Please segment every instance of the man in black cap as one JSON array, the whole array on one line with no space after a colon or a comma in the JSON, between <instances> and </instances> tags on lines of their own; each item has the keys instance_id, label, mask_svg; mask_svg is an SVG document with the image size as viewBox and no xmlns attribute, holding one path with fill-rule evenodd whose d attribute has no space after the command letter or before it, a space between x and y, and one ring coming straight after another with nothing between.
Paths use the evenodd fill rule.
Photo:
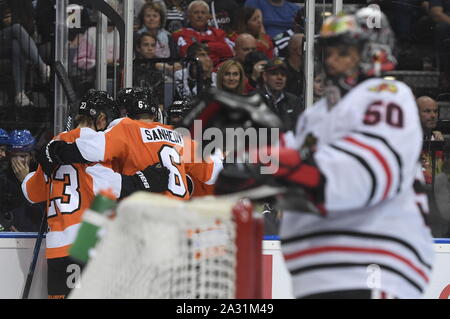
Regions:
<instances>
[{"instance_id":1,"label":"man in black cap","mask_svg":"<svg viewBox=\"0 0 450 319\"><path fill-rule=\"evenodd\" d=\"M290 130L294 131L298 116L303 112L304 106L301 99L297 96L291 93L285 91L287 80L287 66L281 59L276 58L271 60L264 66L264 70L262 74L262 84L257 91L263 96L268 105L280 118L284 124L284 130Z\"/></svg>"}]
</instances>

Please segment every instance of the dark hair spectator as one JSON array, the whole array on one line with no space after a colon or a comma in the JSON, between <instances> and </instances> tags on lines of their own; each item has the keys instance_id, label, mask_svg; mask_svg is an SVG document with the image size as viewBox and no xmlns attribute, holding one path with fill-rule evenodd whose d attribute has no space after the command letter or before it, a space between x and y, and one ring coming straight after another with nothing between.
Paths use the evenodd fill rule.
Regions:
<instances>
[{"instance_id":1,"label":"dark hair spectator","mask_svg":"<svg viewBox=\"0 0 450 319\"><path fill-rule=\"evenodd\" d=\"M252 7L260 9L262 13L265 30L270 37L272 38L281 33L291 28L295 17L300 7L299 5L290 2L285 0L248 0L244 3L246 7Z\"/></svg>"},{"instance_id":2,"label":"dark hair spectator","mask_svg":"<svg viewBox=\"0 0 450 319\"><path fill-rule=\"evenodd\" d=\"M265 65L269 60L265 54L259 51L254 51L246 54L245 61L243 67L246 75L245 92L248 93L254 91L261 83L261 75L263 71Z\"/></svg>"},{"instance_id":3,"label":"dark hair spectator","mask_svg":"<svg viewBox=\"0 0 450 319\"><path fill-rule=\"evenodd\" d=\"M240 33L248 33L252 35L257 41L257 45L256 49L264 53L270 59L274 57L274 45L272 39L265 31L263 23L261 10L253 7L244 7L239 10L236 14L234 29L235 33L230 37L234 42Z\"/></svg>"},{"instance_id":4,"label":"dark hair spectator","mask_svg":"<svg viewBox=\"0 0 450 319\"><path fill-rule=\"evenodd\" d=\"M209 55L208 46L203 43L195 42L186 49L188 63L184 69L175 72L176 99L181 99L192 98L200 94L207 87L215 86L215 79L213 76L213 62Z\"/></svg>"},{"instance_id":5,"label":"dark hair spectator","mask_svg":"<svg viewBox=\"0 0 450 319\"><path fill-rule=\"evenodd\" d=\"M144 31L137 39L135 48L136 52L136 58L133 62L133 86L138 87L151 87L157 96L159 101L163 101L164 95L164 74L159 70L154 61L152 61L156 56L157 39L155 35Z\"/></svg>"},{"instance_id":6,"label":"dark hair spectator","mask_svg":"<svg viewBox=\"0 0 450 319\"><path fill-rule=\"evenodd\" d=\"M276 58L269 61L268 63L264 65L264 69L262 75L262 85L260 85L256 91L263 97L269 107L274 113L278 115L284 124L284 131L294 131L296 126L298 117L304 110L304 104L300 98L286 91L285 89L287 81L287 66L281 59Z\"/></svg>"}]
</instances>

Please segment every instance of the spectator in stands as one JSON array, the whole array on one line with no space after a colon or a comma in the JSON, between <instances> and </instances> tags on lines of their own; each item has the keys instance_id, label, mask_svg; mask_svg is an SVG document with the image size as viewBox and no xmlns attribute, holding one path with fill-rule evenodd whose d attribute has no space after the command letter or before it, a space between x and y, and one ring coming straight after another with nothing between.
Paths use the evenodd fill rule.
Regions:
<instances>
[{"instance_id":1,"label":"spectator in stands","mask_svg":"<svg viewBox=\"0 0 450 319\"><path fill-rule=\"evenodd\" d=\"M292 36L289 42L288 47L288 54L285 61L287 68L287 80L286 91L291 93L297 96L303 96L304 92L304 86L303 51L304 35L300 33Z\"/></svg>"},{"instance_id":2,"label":"spectator in stands","mask_svg":"<svg viewBox=\"0 0 450 319\"><path fill-rule=\"evenodd\" d=\"M272 110L272 111L278 115L284 124L284 131L295 130L298 116L300 115L304 108L301 99L294 95L285 91L287 79L287 66L280 58L271 59L264 67L262 75L263 84L258 88L257 92L262 95L268 105Z\"/></svg>"},{"instance_id":3,"label":"spectator in stands","mask_svg":"<svg viewBox=\"0 0 450 319\"><path fill-rule=\"evenodd\" d=\"M79 36L79 42L77 51L74 57L74 63L79 69L86 70L93 70L96 65L96 27L94 26L88 28L80 38ZM111 23L108 22L106 37L106 57L108 66L112 67L118 62L120 57L119 46L119 36L118 32Z\"/></svg>"},{"instance_id":4,"label":"spectator in stands","mask_svg":"<svg viewBox=\"0 0 450 319\"><path fill-rule=\"evenodd\" d=\"M320 99L324 96L325 86L325 75L320 65L321 64L319 64L315 66L314 73L313 94L313 103L317 102Z\"/></svg>"},{"instance_id":5,"label":"spectator in stands","mask_svg":"<svg viewBox=\"0 0 450 319\"><path fill-rule=\"evenodd\" d=\"M248 0L244 3L246 7L252 7L260 9L262 14L264 27L268 35L272 38L281 33L291 28L295 17L297 13L300 8L297 4L292 3L285 0Z\"/></svg>"},{"instance_id":6,"label":"spectator in stands","mask_svg":"<svg viewBox=\"0 0 450 319\"><path fill-rule=\"evenodd\" d=\"M274 57L274 45L271 38L265 31L263 23L261 10L251 7L246 7L239 10L235 19L234 32L230 37L234 42L240 33L248 33L252 35L257 41L257 50L262 52L270 59Z\"/></svg>"},{"instance_id":7,"label":"spectator in stands","mask_svg":"<svg viewBox=\"0 0 450 319\"><path fill-rule=\"evenodd\" d=\"M157 39L154 35L143 31L137 39L136 44L136 58L133 62L133 86L138 87L149 87L153 89L158 98L158 101L163 101L164 93L164 76L163 72L159 70L155 63L150 59L154 59L156 55Z\"/></svg>"},{"instance_id":8,"label":"spectator in stands","mask_svg":"<svg viewBox=\"0 0 450 319\"><path fill-rule=\"evenodd\" d=\"M264 69L264 65L267 64L268 60L269 60L265 54L259 51L253 51L248 53L245 59L244 66L243 64L245 75L246 73L245 93L249 93L255 90L259 86L261 85L261 75Z\"/></svg>"},{"instance_id":9,"label":"spectator in stands","mask_svg":"<svg viewBox=\"0 0 450 319\"><path fill-rule=\"evenodd\" d=\"M434 32L435 47L439 54L440 62L440 69L442 72L443 80L442 85L446 88L450 88L450 0L429 0L430 15L435 23Z\"/></svg>"},{"instance_id":10,"label":"spectator in stands","mask_svg":"<svg viewBox=\"0 0 450 319\"><path fill-rule=\"evenodd\" d=\"M242 95L244 91L244 83L245 75L241 64L235 60L231 59L224 62L219 69L217 73L217 86L218 88L238 95Z\"/></svg>"},{"instance_id":11,"label":"spectator in stands","mask_svg":"<svg viewBox=\"0 0 450 319\"><path fill-rule=\"evenodd\" d=\"M17 18L8 3L3 2L0 7L0 15L1 19L0 30L0 37L1 41L0 48L0 57L5 58L10 58L12 61L12 73L14 81L15 95L14 101L17 106L28 106L34 104L25 93L25 86L27 75L27 60L31 61L38 67L41 77L44 82L48 82L50 77L50 67L44 62L39 53L35 42L24 27L19 23Z\"/></svg>"},{"instance_id":12,"label":"spectator in stands","mask_svg":"<svg viewBox=\"0 0 450 319\"><path fill-rule=\"evenodd\" d=\"M163 0L167 8L165 29L171 33L175 32L185 26L185 13L187 6L186 0Z\"/></svg>"},{"instance_id":13,"label":"spectator in stands","mask_svg":"<svg viewBox=\"0 0 450 319\"><path fill-rule=\"evenodd\" d=\"M234 47L235 55L235 60L237 60L242 66L245 62L245 57L251 52L255 51L257 47L257 42L255 38L250 34L246 33L241 33L243 34L238 35L235 41L235 49Z\"/></svg>"},{"instance_id":14,"label":"spectator in stands","mask_svg":"<svg viewBox=\"0 0 450 319\"><path fill-rule=\"evenodd\" d=\"M225 31L227 35L232 32L233 20L237 11L240 7L235 0L204 0L209 4L211 11L211 18L208 23L211 26L221 29Z\"/></svg>"},{"instance_id":15,"label":"spectator in stands","mask_svg":"<svg viewBox=\"0 0 450 319\"><path fill-rule=\"evenodd\" d=\"M160 4L156 3L149 2L144 5L141 10L139 17L142 27L138 32L138 34L145 32L147 32L154 35L157 39L155 56L159 58L177 57L177 50L176 45L172 38L170 33L164 28L165 24L165 12Z\"/></svg>"},{"instance_id":16,"label":"spectator in stands","mask_svg":"<svg viewBox=\"0 0 450 319\"><path fill-rule=\"evenodd\" d=\"M200 94L206 87L216 86L214 77L213 76L213 63L208 53L209 48L205 43L194 42L187 50L187 57L188 61L186 68L175 72L176 99L181 99L192 98Z\"/></svg>"},{"instance_id":17,"label":"spectator in stands","mask_svg":"<svg viewBox=\"0 0 450 319\"><path fill-rule=\"evenodd\" d=\"M444 141L443 135L440 131L436 131L435 129L437 125L438 115L438 105L435 100L428 96L422 96L416 99L419 110L420 118L424 135L424 141ZM443 151L431 151L431 145L429 142L428 145L429 149L422 152L421 159L425 177L426 184L432 184L435 175L439 174L442 170L443 160Z\"/></svg>"},{"instance_id":18,"label":"spectator in stands","mask_svg":"<svg viewBox=\"0 0 450 319\"><path fill-rule=\"evenodd\" d=\"M232 42L226 37L225 31L207 25L210 16L209 11L209 5L205 2L201 0L197 0L190 3L188 9L189 26L173 33L172 35L179 48L179 52L182 57L186 56L188 47L195 42L204 43L208 48L208 53L214 65L216 65L225 60L233 56Z\"/></svg>"},{"instance_id":19,"label":"spectator in stands","mask_svg":"<svg viewBox=\"0 0 450 319\"><path fill-rule=\"evenodd\" d=\"M275 48L275 55L278 57L283 58L287 57L288 53L288 47L289 41L294 34L300 33L304 34L305 30L304 23L305 18L304 15L304 9L298 10L294 20L291 28L273 37L273 40Z\"/></svg>"},{"instance_id":20,"label":"spectator in stands","mask_svg":"<svg viewBox=\"0 0 450 319\"><path fill-rule=\"evenodd\" d=\"M8 157L9 157L8 166L4 173L0 178L0 190L1 198L0 209L1 219L9 221L10 230L15 231L23 231L27 232L38 231L42 217L43 211L35 205L30 205L22 193L21 184L28 173L36 169L37 165L34 159L34 151L35 139L28 130L14 130L9 134Z\"/></svg>"},{"instance_id":21,"label":"spectator in stands","mask_svg":"<svg viewBox=\"0 0 450 319\"><path fill-rule=\"evenodd\" d=\"M424 132L424 140L432 140L443 141L444 138L441 132L434 130L437 125L439 111L438 104L434 99L428 96L421 96L416 100L419 110L422 127Z\"/></svg>"}]
</instances>

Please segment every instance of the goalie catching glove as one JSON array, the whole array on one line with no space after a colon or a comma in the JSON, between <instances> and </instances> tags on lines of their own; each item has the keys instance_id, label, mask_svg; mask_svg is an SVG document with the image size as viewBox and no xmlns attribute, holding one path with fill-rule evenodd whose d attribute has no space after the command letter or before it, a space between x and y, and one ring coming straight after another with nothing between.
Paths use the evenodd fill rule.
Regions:
<instances>
[{"instance_id":1,"label":"goalie catching glove","mask_svg":"<svg viewBox=\"0 0 450 319\"><path fill-rule=\"evenodd\" d=\"M139 190L159 193L168 190L169 175L170 171L159 163L152 165L141 171L137 171L135 174L130 176L126 175L122 175L122 187L121 191L120 198L124 198L134 192Z\"/></svg>"}]
</instances>

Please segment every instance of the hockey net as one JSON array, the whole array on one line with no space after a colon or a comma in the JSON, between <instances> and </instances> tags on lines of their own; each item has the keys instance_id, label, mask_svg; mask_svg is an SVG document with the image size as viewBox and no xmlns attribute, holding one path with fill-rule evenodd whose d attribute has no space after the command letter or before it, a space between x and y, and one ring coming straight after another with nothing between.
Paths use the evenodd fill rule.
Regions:
<instances>
[{"instance_id":1,"label":"hockey net","mask_svg":"<svg viewBox=\"0 0 450 319\"><path fill-rule=\"evenodd\" d=\"M83 272L77 288L73 289L70 298L235 298L261 298L261 277L262 249L261 245L263 232L262 220L253 211L251 203L245 200L210 198L182 201L174 200L161 195L146 193L136 193L120 203L117 209L117 217L102 230L102 237Z\"/></svg>"}]
</instances>

